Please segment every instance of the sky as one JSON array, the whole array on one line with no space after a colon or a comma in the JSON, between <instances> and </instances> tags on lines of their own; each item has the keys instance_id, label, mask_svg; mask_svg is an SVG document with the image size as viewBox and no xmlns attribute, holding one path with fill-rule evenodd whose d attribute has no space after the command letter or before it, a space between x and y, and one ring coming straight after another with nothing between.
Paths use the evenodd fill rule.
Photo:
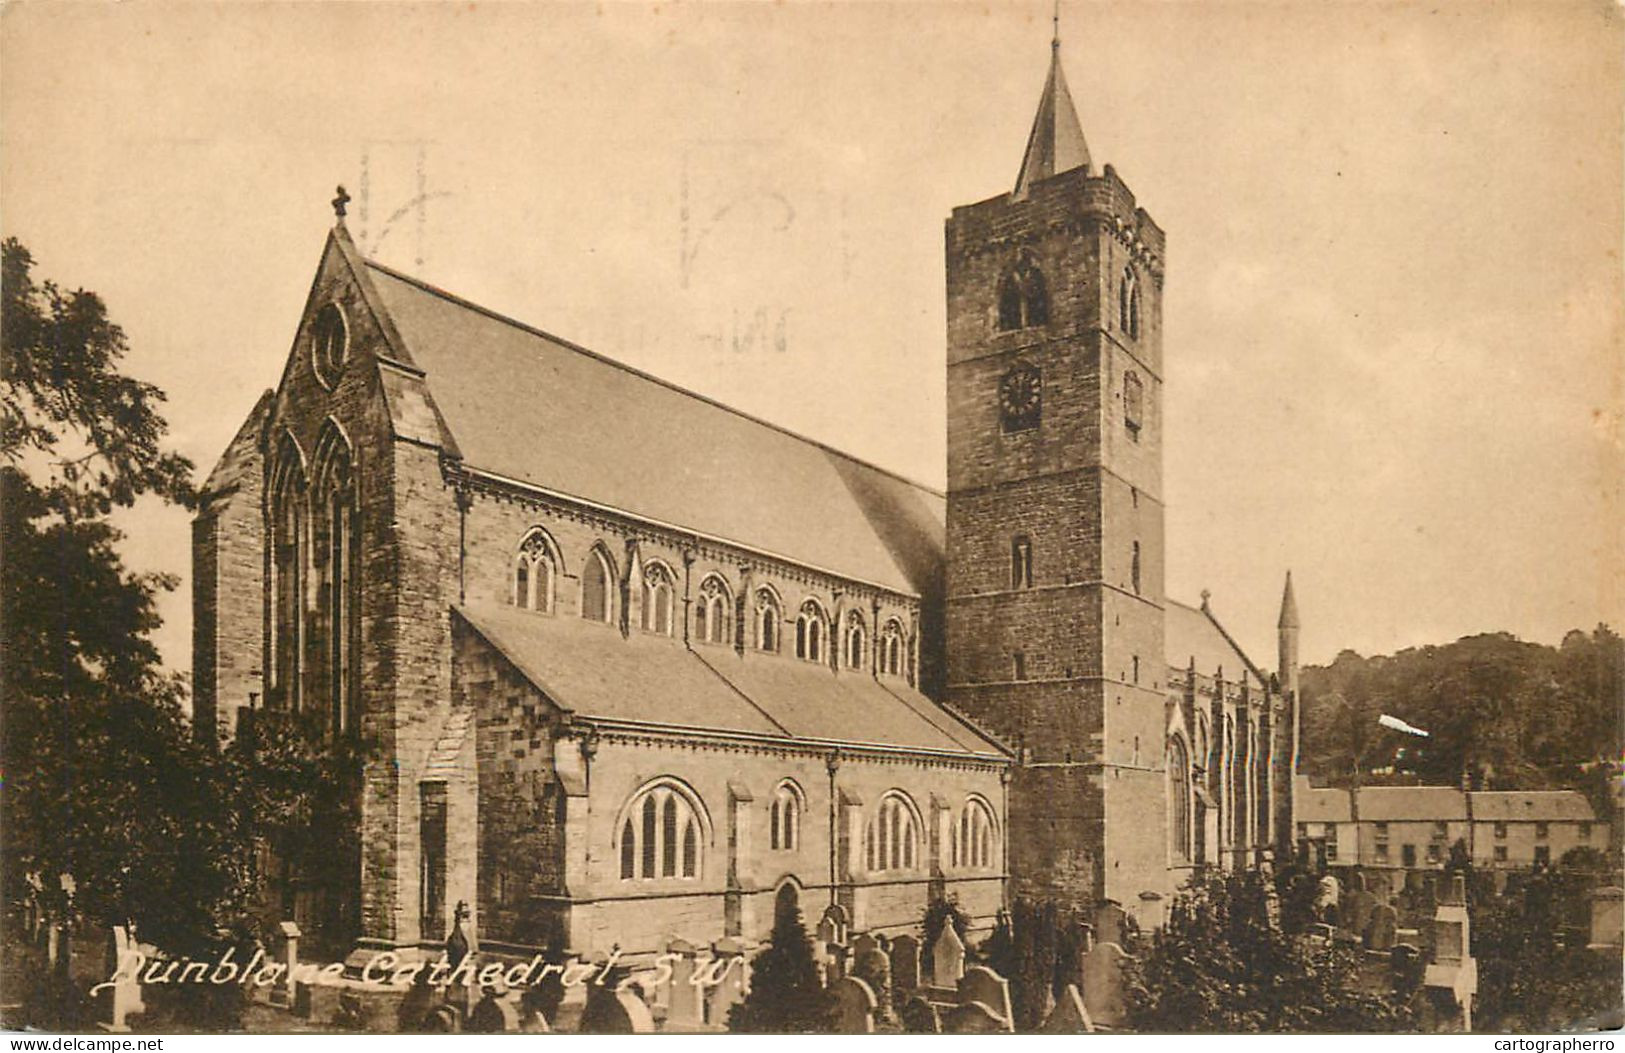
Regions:
<instances>
[{"instance_id":1,"label":"sky","mask_svg":"<svg viewBox=\"0 0 1625 1053\"><path fill-rule=\"evenodd\" d=\"M35 254L37 275L99 292L130 338L127 370L166 389L173 443L206 473L288 354L342 182L352 196L348 226L367 254L465 297L936 487L945 483L943 223L952 207L1011 190L1049 60L1051 4L51 4L21 0L0 11L0 228ZM1621 354L1621 14L1609 3L1066 3L1060 4L1061 58L1096 165L1110 162L1168 235L1164 312L1167 593L1191 603L1209 589L1214 610L1257 661L1271 667L1283 574L1294 572L1305 662L1325 662L1345 647L1370 655L1495 630L1554 644L1571 628L1625 623L1625 355ZM170 666L190 669L189 516L145 503L121 517L131 567L180 574L157 639Z\"/></svg>"}]
</instances>

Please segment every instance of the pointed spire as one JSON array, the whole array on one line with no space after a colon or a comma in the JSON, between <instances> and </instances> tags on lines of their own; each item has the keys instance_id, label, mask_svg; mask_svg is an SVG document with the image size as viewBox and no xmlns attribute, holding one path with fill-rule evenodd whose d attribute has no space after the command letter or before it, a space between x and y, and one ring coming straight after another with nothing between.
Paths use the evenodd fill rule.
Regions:
<instances>
[{"instance_id":1,"label":"pointed spire","mask_svg":"<svg viewBox=\"0 0 1625 1053\"><path fill-rule=\"evenodd\" d=\"M1015 190L1015 197L1025 197L1033 183L1076 168L1090 169L1091 161L1087 145L1062 71L1059 54L1058 9L1057 5L1050 69L1031 131Z\"/></svg>"},{"instance_id":2,"label":"pointed spire","mask_svg":"<svg viewBox=\"0 0 1625 1053\"><path fill-rule=\"evenodd\" d=\"M1286 576L1281 608L1278 624L1278 629L1299 629L1300 625L1292 582L1292 576L1289 569Z\"/></svg>"}]
</instances>

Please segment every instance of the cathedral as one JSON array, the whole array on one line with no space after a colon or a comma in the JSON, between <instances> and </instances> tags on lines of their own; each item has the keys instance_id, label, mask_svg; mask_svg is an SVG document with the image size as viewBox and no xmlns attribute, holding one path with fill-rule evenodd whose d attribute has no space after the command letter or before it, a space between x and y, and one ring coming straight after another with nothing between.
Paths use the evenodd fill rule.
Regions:
<instances>
[{"instance_id":1,"label":"cathedral","mask_svg":"<svg viewBox=\"0 0 1625 1053\"><path fill-rule=\"evenodd\" d=\"M279 912L364 950L437 950L456 923L488 953L521 955L563 949L652 955L671 942L761 941L779 913L797 907L810 924L831 911L855 932L916 930L928 903L951 897L982 932L1014 897L1038 895L1088 907L1109 900L1150 926L1194 870L1250 866L1291 837L1298 622L1288 579L1274 676L1246 657L1212 612L1165 596L1162 434L1164 234L1112 167L1094 167L1055 50L1014 188L953 211L946 223L947 493L937 491L636 370L361 256L345 229L343 192L285 366L212 470L194 526L194 703L199 733L225 738L250 721L300 713L369 750L360 792L358 846L337 888L282 874Z\"/></svg>"}]
</instances>

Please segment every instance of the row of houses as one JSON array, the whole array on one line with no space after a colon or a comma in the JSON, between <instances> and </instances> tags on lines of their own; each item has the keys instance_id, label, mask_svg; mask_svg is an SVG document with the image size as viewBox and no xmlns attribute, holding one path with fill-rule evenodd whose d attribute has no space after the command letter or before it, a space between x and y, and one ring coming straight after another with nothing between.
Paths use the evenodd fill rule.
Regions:
<instances>
[{"instance_id":1,"label":"row of houses","mask_svg":"<svg viewBox=\"0 0 1625 1053\"><path fill-rule=\"evenodd\" d=\"M1598 817L1585 795L1573 790L1472 792L1442 786L1381 786L1354 789L1313 788L1300 776L1296 790L1297 839L1323 851L1327 864L1414 869L1443 868L1456 842L1465 843L1474 867L1516 869L1555 863L1574 848L1589 847L1606 852L1610 845L1610 823Z\"/></svg>"}]
</instances>

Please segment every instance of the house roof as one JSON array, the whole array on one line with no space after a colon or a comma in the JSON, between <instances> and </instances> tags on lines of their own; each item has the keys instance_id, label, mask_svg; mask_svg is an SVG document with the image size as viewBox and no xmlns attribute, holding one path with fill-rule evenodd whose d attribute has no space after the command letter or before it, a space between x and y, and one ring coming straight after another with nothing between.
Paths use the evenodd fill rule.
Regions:
<instances>
[{"instance_id":1,"label":"house roof","mask_svg":"<svg viewBox=\"0 0 1625 1053\"><path fill-rule=\"evenodd\" d=\"M905 594L922 595L942 572L946 499L926 487L475 305L369 260L369 278L415 365L425 371L431 394L467 466Z\"/></svg>"},{"instance_id":2,"label":"house roof","mask_svg":"<svg viewBox=\"0 0 1625 1053\"><path fill-rule=\"evenodd\" d=\"M1186 670L1194 659L1197 674L1212 677L1222 666L1227 680L1234 682L1245 676L1254 687L1263 687L1259 671L1228 635L1207 608L1196 608L1170 599L1165 602L1165 653L1169 668Z\"/></svg>"},{"instance_id":3,"label":"house roof","mask_svg":"<svg viewBox=\"0 0 1625 1053\"><path fill-rule=\"evenodd\" d=\"M1465 820L1467 815L1465 794L1457 788L1441 786L1383 786L1360 788L1358 799L1359 820L1364 821L1434 821Z\"/></svg>"},{"instance_id":4,"label":"house roof","mask_svg":"<svg viewBox=\"0 0 1625 1053\"><path fill-rule=\"evenodd\" d=\"M1588 800L1582 793L1572 790L1549 791L1497 791L1475 792L1471 794L1472 812L1476 821L1515 821L1519 820L1540 821L1594 821L1596 816Z\"/></svg>"},{"instance_id":5,"label":"house roof","mask_svg":"<svg viewBox=\"0 0 1625 1053\"><path fill-rule=\"evenodd\" d=\"M681 640L636 632L625 638L613 628L577 618L549 616L500 605L468 604L456 608L463 620L557 706L583 717L630 721L676 728L746 734L793 741L914 750L1001 759L1007 755L996 745L900 680L842 672L784 656L739 654L722 647L688 648Z\"/></svg>"},{"instance_id":6,"label":"house roof","mask_svg":"<svg viewBox=\"0 0 1625 1053\"><path fill-rule=\"evenodd\" d=\"M1299 776L1295 783L1295 793L1297 798L1296 817L1299 822L1349 822L1351 818L1349 794L1345 789L1311 787L1307 778Z\"/></svg>"}]
</instances>

